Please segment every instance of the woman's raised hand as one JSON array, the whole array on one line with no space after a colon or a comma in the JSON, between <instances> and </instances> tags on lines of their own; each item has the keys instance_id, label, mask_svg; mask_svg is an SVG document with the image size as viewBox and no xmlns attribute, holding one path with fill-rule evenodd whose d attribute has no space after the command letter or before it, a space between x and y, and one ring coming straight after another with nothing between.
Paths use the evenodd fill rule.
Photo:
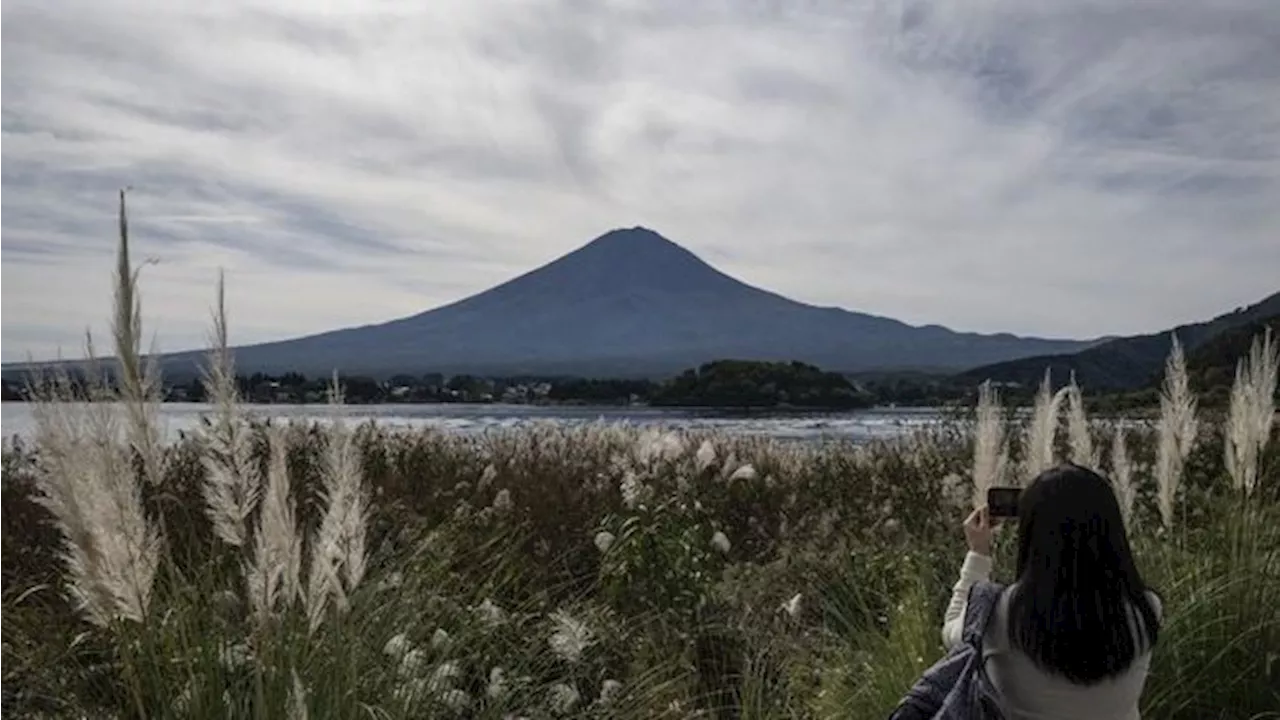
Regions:
<instances>
[{"instance_id":1,"label":"woman's raised hand","mask_svg":"<svg viewBox=\"0 0 1280 720\"><path fill-rule=\"evenodd\" d=\"M964 522L964 532L969 549L973 552L989 557L992 553L993 539L995 527L989 514L988 509L985 505L974 510Z\"/></svg>"}]
</instances>

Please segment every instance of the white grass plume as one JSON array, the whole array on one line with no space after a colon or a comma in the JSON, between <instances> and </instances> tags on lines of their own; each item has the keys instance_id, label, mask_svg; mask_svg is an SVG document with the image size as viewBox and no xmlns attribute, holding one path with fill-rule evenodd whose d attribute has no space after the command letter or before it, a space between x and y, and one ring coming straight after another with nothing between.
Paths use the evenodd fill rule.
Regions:
<instances>
[{"instance_id":1,"label":"white grass plume","mask_svg":"<svg viewBox=\"0 0 1280 720\"><path fill-rule=\"evenodd\" d=\"M1133 479L1133 464L1128 454L1126 436L1122 423L1115 423L1111 451L1111 480L1126 528L1131 527L1132 512L1136 497L1136 490Z\"/></svg>"},{"instance_id":2,"label":"white grass plume","mask_svg":"<svg viewBox=\"0 0 1280 720\"><path fill-rule=\"evenodd\" d=\"M40 503L50 511L62 536L61 554L68 570L67 591L79 611L91 622L104 628L119 618L140 622L145 618L159 556L159 536L148 526L129 451L118 443L121 429L116 405L101 402L71 403L69 380L44 383L45 394L38 395L32 411L36 426L34 439L40 449L36 479Z\"/></svg>"},{"instance_id":3,"label":"white grass plume","mask_svg":"<svg viewBox=\"0 0 1280 720\"><path fill-rule=\"evenodd\" d=\"M288 450L288 430L283 427L273 427L268 430L269 462L266 493L262 501L258 527L254 539L254 555L244 571L251 606L260 620L266 620L277 606L288 606L298 597L302 544L296 524L287 460Z\"/></svg>"},{"instance_id":4,"label":"white grass plume","mask_svg":"<svg viewBox=\"0 0 1280 720\"><path fill-rule=\"evenodd\" d=\"M1173 528L1175 505L1183 468L1197 438L1196 400L1190 389L1184 354L1175 334L1172 339L1171 351L1166 363L1165 378L1160 397L1161 413L1157 426L1157 452L1155 473L1157 484L1157 496L1162 522L1165 528Z\"/></svg>"},{"instance_id":5,"label":"white grass plume","mask_svg":"<svg viewBox=\"0 0 1280 720\"><path fill-rule=\"evenodd\" d=\"M138 289L138 275L140 268L134 268L130 261L125 193L122 188L119 197L119 238L114 286L114 313L111 324L117 368L115 376L117 388L115 400L123 406L127 419L125 430L128 441L141 460L144 476L150 483L159 483L163 477L165 460L160 422L159 405L162 399L162 386L155 352L144 362L141 350L142 334L141 305Z\"/></svg>"},{"instance_id":6,"label":"white grass plume","mask_svg":"<svg viewBox=\"0 0 1280 720\"><path fill-rule=\"evenodd\" d=\"M204 372L203 385L213 409L213 418L203 434L207 449L201 458L206 473L203 491L207 513L217 537L232 546L241 547L246 541L248 520L258 501L262 479L260 469L253 456L251 431L239 414L234 362L228 341L224 281L220 272L217 287L217 303L214 311L210 341L211 347L208 365Z\"/></svg>"},{"instance_id":7,"label":"white grass plume","mask_svg":"<svg viewBox=\"0 0 1280 720\"><path fill-rule=\"evenodd\" d=\"M1231 390L1229 414L1224 430L1225 436L1224 458L1227 470L1237 488L1247 497L1251 496L1257 484L1260 460L1270 437L1275 414L1275 399L1280 358L1271 328L1254 338L1249 354L1237 364L1235 379Z\"/></svg>"},{"instance_id":8,"label":"white grass plume","mask_svg":"<svg viewBox=\"0 0 1280 720\"><path fill-rule=\"evenodd\" d=\"M129 267L124 201L122 191L113 326L118 356L117 391L108 388L95 356L91 337L87 337L83 393L89 402L78 402L73 381L64 371L57 371L51 380L37 382L33 389L36 444L40 448L36 476L37 500L50 511L62 536L61 554L67 566L68 592L78 609L91 622L104 628L119 618L141 623L146 617L160 555L160 535L148 524L134 468L135 456L142 461L144 476L155 483L163 472L163 454L155 433L156 398L153 374L144 376L139 350L140 312L134 285L137 275ZM122 435L129 443L120 445Z\"/></svg>"},{"instance_id":9,"label":"white grass plume","mask_svg":"<svg viewBox=\"0 0 1280 720\"><path fill-rule=\"evenodd\" d=\"M1083 467L1098 468L1100 460L1095 448L1084 404L1083 393L1077 382L1073 372L1066 390L1067 416L1067 429L1072 462Z\"/></svg>"},{"instance_id":10,"label":"white grass plume","mask_svg":"<svg viewBox=\"0 0 1280 720\"><path fill-rule=\"evenodd\" d=\"M1034 403L1032 417L1026 432L1024 446L1025 482L1029 482L1055 464L1055 442L1060 408L1067 391L1065 387L1054 394L1052 390L1050 373L1047 369Z\"/></svg>"},{"instance_id":11,"label":"white grass plume","mask_svg":"<svg viewBox=\"0 0 1280 720\"><path fill-rule=\"evenodd\" d=\"M344 402L336 373L330 389L330 406L334 409L322 471L323 493L326 509L313 544L306 597L310 628L314 631L322 623L327 605L332 600L340 610L346 607L348 594L355 589L363 578L366 567L365 541L368 503L363 485L361 462L352 434L342 421L339 408Z\"/></svg>"},{"instance_id":12,"label":"white grass plume","mask_svg":"<svg viewBox=\"0 0 1280 720\"><path fill-rule=\"evenodd\" d=\"M975 508L986 502L987 489L999 485L1005 473L1008 457L1008 448L1006 440L1003 414L998 393L988 380L980 386L976 414L976 424L974 446L973 485L974 496L973 503Z\"/></svg>"}]
</instances>

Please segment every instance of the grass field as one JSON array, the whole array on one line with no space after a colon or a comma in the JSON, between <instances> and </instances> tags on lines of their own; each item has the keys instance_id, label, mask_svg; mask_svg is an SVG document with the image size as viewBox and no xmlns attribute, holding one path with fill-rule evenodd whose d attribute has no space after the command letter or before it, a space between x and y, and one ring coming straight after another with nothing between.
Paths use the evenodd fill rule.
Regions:
<instances>
[{"instance_id":1,"label":"grass field","mask_svg":"<svg viewBox=\"0 0 1280 720\"><path fill-rule=\"evenodd\" d=\"M1197 413L1178 351L1171 358L1161 413L1149 426L1128 430L1086 419L1077 389L1041 393L1029 420L1017 420L984 388L970 418L924 434L868 446L801 444L618 427L548 428L467 437L342 424L271 426L250 423L237 405L224 313L216 311L208 383L216 407L203 431L172 446L158 442L157 380L140 356L141 315L122 233L113 342L115 383L89 386L90 403L62 402L72 390L56 376L42 382L35 439L5 444L3 466L3 684L5 716L195 718L629 717L883 718L919 673L940 655L940 616L963 554L960 521L988 485L1023 483L1040 469L1066 457L1107 471L1123 501L1142 572L1163 597L1167 618L1143 700L1143 718L1275 718L1280 707L1280 456L1273 423L1277 357L1274 340L1262 337L1242 364L1230 411L1218 418ZM1007 535L997 547L997 575L1008 581L1011 544Z\"/></svg>"}]
</instances>

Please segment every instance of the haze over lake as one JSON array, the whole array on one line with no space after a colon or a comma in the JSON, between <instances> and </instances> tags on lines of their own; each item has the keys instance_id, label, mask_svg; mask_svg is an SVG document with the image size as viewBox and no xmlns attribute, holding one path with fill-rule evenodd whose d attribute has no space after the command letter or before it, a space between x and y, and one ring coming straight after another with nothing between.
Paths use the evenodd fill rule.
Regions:
<instances>
[{"instance_id":1,"label":"haze over lake","mask_svg":"<svg viewBox=\"0 0 1280 720\"><path fill-rule=\"evenodd\" d=\"M685 429L712 429L728 433L771 437L794 440L848 440L858 442L897 435L937 422L942 417L937 410L925 408L882 408L835 413L737 413L720 410L692 410L638 407L577 407L561 406L441 404L389 405L346 405L340 408L343 417L358 423L371 419L385 426L430 427L464 434L550 423L572 426L598 422ZM171 403L160 406L170 440L198 426L200 417L211 410L207 404ZM331 408L319 405L248 405L243 408L254 417L323 421L330 417ZM35 425L29 403L8 402L1 404L3 437L30 437Z\"/></svg>"}]
</instances>

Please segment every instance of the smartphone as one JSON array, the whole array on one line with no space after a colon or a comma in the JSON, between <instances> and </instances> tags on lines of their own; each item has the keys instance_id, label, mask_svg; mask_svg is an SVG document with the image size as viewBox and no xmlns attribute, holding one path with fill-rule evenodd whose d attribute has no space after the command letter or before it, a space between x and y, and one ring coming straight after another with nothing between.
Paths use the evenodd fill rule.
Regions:
<instances>
[{"instance_id":1,"label":"smartphone","mask_svg":"<svg viewBox=\"0 0 1280 720\"><path fill-rule=\"evenodd\" d=\"M1013 517L1018 516L1018 507L1020 498L1021 488L1013 487L993 487L988 489L987 502L989 516L994 518Z\"/></svg>"}]
</instances>

